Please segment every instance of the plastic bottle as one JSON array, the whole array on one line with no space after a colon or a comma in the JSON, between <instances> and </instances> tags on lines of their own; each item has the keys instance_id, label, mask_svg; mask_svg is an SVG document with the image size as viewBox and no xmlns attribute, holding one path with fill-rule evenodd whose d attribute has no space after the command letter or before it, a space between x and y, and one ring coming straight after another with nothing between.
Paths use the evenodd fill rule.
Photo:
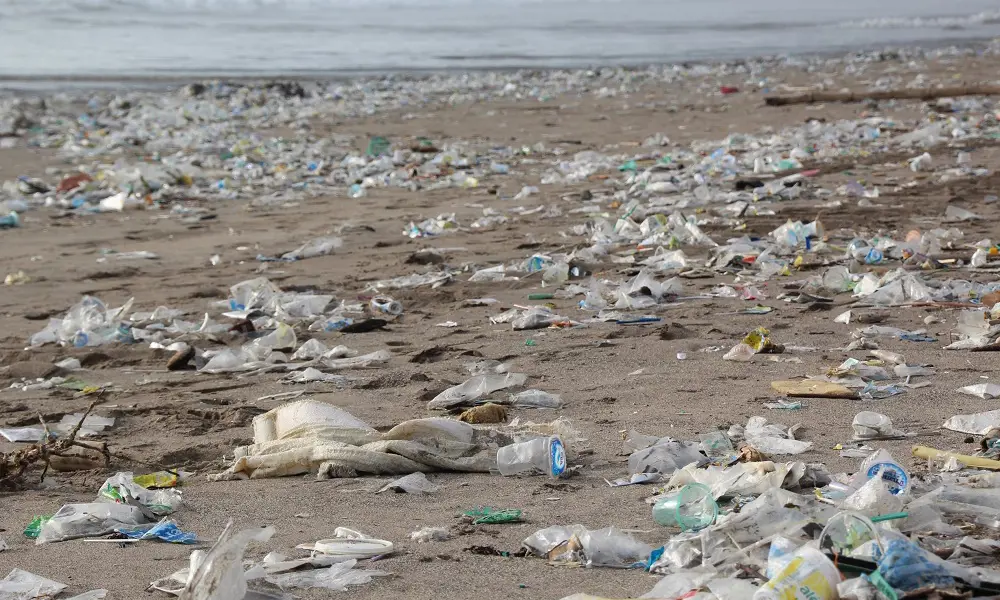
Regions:
<instances>
[{"instance_id":1,"label":"plastic bottle","mask_svg":"<svg viewBox=\"0 0 1000 600\"><path fill-rule=\"evenodd\" d=\"M566 458L565 449L560 439L554 437L542 437L502 447L497 451L497 467L500 473L505 476L540 473L549 475L554 478L558 478L566 469Z\"/></svg>"}]
</instances>

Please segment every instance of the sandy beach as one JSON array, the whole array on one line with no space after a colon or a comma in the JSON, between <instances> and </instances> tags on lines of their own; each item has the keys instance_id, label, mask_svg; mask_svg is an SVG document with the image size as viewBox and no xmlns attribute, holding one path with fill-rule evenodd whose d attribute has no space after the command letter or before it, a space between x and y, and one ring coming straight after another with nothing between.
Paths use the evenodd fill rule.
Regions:
<instances>
[{"instance_id":1,"label":"sandy beach","mask_svg":"<svg viewBox=\"0 0 1000 600\"><path fill-rule=\"evenodd\" d=\"M103 587L113 599L169 597L145 591L150 582L187 565L190 547L153 542L124 546L76 540L39 546L21 534L34 515L50 515L67 503L90 502L110 474L179 468L196 474L182 486L184 505L173 516L182 528L211 543L231 518L240 527L275 526L276 536L249 549L248 559L327 537L343 526L395 543L397 552L365 566L393 574L343 592L294 590L300 598L562 598L578 591L609 598L633 598L648 592L658 578L640 570L554 567L541 558L480 555L467 550L478 545L514 554L528 535L549 525L615 526L656 547L672 535L649 517L652 486L609 487L607 481L629 476L622 442L629 431L684 440L758 416L789 426L802 423L798 437L813 446L793 460L825 464L832 473L856 471L858 459L841 457L835 446L850 442L855 412L877 410L926 445L969 453L979 448L967 435L939 428L951 415L991 410L993 402L955 393L957 388L991 379L995 354L942 350L953 338L960 308L891 307L881 325L926 331L935 343L881 337L878 347L904 354L909 364L934 365L931 385L879 400L807 399L799 410L769 410L762 405L779 397L769 382L821 374L866 351L844 351L858 325L833 322L859 299L844 290L826 307L777 299L840 261L844 253L809 254L803 247L786 253L787 272L771 276L714 268L679 280L681 296L635 312L660 317L651 323L584 322L596 314L579 309L583 295L530 302L527 294L545 292L541 272L515 273L505 281L469 282L476 270L545 255L562 255L591 245L591 231L573 230L604 215L614 224L635 185L618 165L637 159L637 174L669 154L682 172L724 147L739 159L778 138L816 145L816 153L762 180L805 172L794 198L762 197L739 214L721 212L737 180L755 176L750 168L736 177L705 171L713 202L665 209L701 219L700 229L720 246L744 235L766 238L785 222L821 220L829 246L846 247L854 237L904 239L908 232L956 227L965 235L937 253L937 269L887 260L880 264L848 263L856 274L905 268L925 281L996 282L996 273L968 268L976 241L997 238L998 203L983 200L996 192L1000 160L994 99L972 96L946 103L916 100L764 106L765 96L799 91L972 85L995 80L996 46L926 54L915 52L651 70L478 75L469 88L449 90L450 82L401 83L386 79L343 84L342 97L307 86L302 102L272 90L235 112L228 100L184 90L48 95L43 119L1 139L0 181L35 178L53 189L33 196L18 228L0 230L2 274L23 272L28 281L0 288L0 427L33 425L81 411L95 398L64 388L22 390L9 385L59 374L104 387L96 413L116 420L100 437L113 451L112 468L28 477L23 490L0 493L1 575L16 567L62 582L75 594ZM428 398L468 378L464 363L493 358L530 377L528 386L562 396L561 410L511 409L509 416L540 423L566 417L585 439L567 443L572 478L503 477L495 473L428 473L440 490L428 496L375 492L396 477L370 475L319 481L312 475L209 483L204 476L222 471L233 448L253 442L250 420L283 402L257 399L291 390L340 407L382 432L407 419L447 415L426 409ZM231 285L262 276L284 290L311 291L366 304L375 282L447 267L452 271L447 285L382 290L405 309L382 330L365 333L309 332L307 323L294 323L299 343L311 338L367 353L386 349L393 356L386 365L343 371L349 385L282 383L284 373L222 374L166 370L170 352L117 342L82 348L52 344L29 347L28 339L88 294L116 307L134 296L133 310L181 309L185 321L200 322L206 312L218 322ZM127 171L127 165L208 154L212 139L247 139L249 162L266 162L267 176L242 182L206 161L191 188L176 185L164 199L107 213L64 207L53 188L73 172ZM338 166L350 150L361 157L375 135L406 151L423 137L441 151L474 158L475 183L456 184L459 167L412 179L418 189L367 182L363 197L352 197ZM457 525L462 512L480 506L522 509L521 523L471 527L449 541L417 544L408 537L421 527ZM580 326L519 331L489 319L510 307L545 303ZM603 260L585 262L591 274L568 283L629 280L640 266L611 257L647 258L653 252L622 243ZM733 363L721 357L748 332L762 325L782 345L801 348ZM260 262L330 234L344 241L332 254L290 262ZM899 136L940 121L979 135L947 135L927 146L896 143ZM607 162L575 181L542 181L584 151ZM408 224L452 212L459 228L426 238L405 236ZM883 138L830 141L822 132L876 118ZM909 454L914 439L878 441L915 474L926 468ZM191 343L201 351L240 346L247 338L237 333ZM704 268L715 249L680 242L692 267ZM303 164L326 153L324 183L310 183ZM411 257L425 248L442 249L440 264L416 265ZM949 205L968 209L981 220L944 223ZM836 191L853 182L880 195L864 199ZM83 113L103 123L84 134L71 122ZM83 369L61 374L51 365L75 356ZM933 167L916 172L906 162L927 151ZM216 178L237 192L232 200L211 191ZM968 152L968 171L953 174L959 152ZM437 347L433 362L413 362L416 355ZM135 139L134 144L101 144L118 134ZM156 254L156 259L120 258L138 250ZM469 307L465 300L490 297L498 303ZM506 216L478 228L471 224L491 214ZM741 291L735 298L717 294L721 284ZM774 308L765 314L745 314L757 304ZM692 198L690 188L663 197ZM0 453L24 446L0 441ZM504 163L509 173L491 171L491 163ZM178 121L154 129L170 113ZM658 133L663 145L643 144ZM538 192L516 197L526 185Z\"/></svg>"}]
</instances>

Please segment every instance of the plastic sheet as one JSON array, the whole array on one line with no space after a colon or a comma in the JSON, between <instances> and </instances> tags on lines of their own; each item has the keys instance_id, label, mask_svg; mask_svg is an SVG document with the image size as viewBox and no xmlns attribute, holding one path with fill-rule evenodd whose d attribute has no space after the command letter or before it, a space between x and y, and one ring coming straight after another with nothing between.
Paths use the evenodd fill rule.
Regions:
<instances>
[{"instance_id":1,"label":"plastic sheet","mask_svg":"<svg viewBox=\"0 0 1000 600\"><path fill-rule=\"evenodd\" d=\"M271 527L241 530L237 532L230 522L214 545L204 554L192 553L189 579L179 596L180 600L242 600L247 592L247 583L242 564L243 555L249 543L267 541L276 531Z\"/></svg>"},{"instance_id":2,"label":"plastic sheet","mask_svg":"<svg viewBox=\"0 0 1000 600\"><path fill-rule=\"evenodd\" d=\"M428 402L428 409L435 410L447 409L469 403L486 396L493 392L512 387L524 385L527 380L527 375L519 373L508 373L501 375L487 374L475 376L460 384L447 389L440 393Z\"/></svg>"}]
</instances>

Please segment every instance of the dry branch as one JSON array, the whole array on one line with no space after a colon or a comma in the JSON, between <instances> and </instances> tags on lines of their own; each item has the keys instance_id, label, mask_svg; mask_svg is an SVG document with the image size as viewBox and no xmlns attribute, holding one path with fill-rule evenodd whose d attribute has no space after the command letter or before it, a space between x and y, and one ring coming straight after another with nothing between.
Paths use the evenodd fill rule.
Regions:
<instances>
[{"instance_id":1,"label":"dry branch","mask_svg":"<svg viewBox=\"0 0 1000 600\"><path fill-rule=\"evenodd\" d=\"M992 85L975 85L971 86L947 87L926 89L922 88L886 90L865 90L841 92L826 92L820 91L801 94L768 96L765 100L767 106L780 106L827 102L860 102L868 100L930 100L963 96L1000 95L1000 86Z\"/></svg>"},{"instance_id":2,"label":"dry branch","mask_svg":"<svg viewBox=\"0 0 1000 600\"><path fill-rule=\"evenodd\" d=\"M64 459L67 463L81 465L81 462L72 463L80 457L67 454L72 448L81 448L100 453L104 458L105 467L110 464L110 453L104 442L93 443L82 442L75 439L85 420L101 400L95 400L90 405L72 431L64 437L53 439L43 417L39 414L39 420L44 431L44 439L40 442L10 453L0 453L0 490L14 490L23 487L25 472L41 463L40 481L43 480L49 469L53 458Z\"/></svg>"}]
</instances>

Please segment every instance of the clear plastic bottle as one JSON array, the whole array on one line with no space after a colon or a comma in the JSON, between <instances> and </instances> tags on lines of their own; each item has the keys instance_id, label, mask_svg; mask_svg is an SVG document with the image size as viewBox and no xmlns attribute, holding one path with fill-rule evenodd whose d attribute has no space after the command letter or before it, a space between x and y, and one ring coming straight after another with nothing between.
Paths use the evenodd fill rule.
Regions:
<instances>
[{"instance_id":1,"label":"clear plastic bottle","mask_svg":"<svg viewBox=\"0 0 1000 600\"><path fill-rule=\"evenodd\" d=\"M523 474L547 474L554 478L558 478L566 470L566 458L565 449L560 439L554 436L537 438L529 441L508 445L499 449L497 455L497 467L501 475L507 476Z\"/></svg>"}]
</instances>

